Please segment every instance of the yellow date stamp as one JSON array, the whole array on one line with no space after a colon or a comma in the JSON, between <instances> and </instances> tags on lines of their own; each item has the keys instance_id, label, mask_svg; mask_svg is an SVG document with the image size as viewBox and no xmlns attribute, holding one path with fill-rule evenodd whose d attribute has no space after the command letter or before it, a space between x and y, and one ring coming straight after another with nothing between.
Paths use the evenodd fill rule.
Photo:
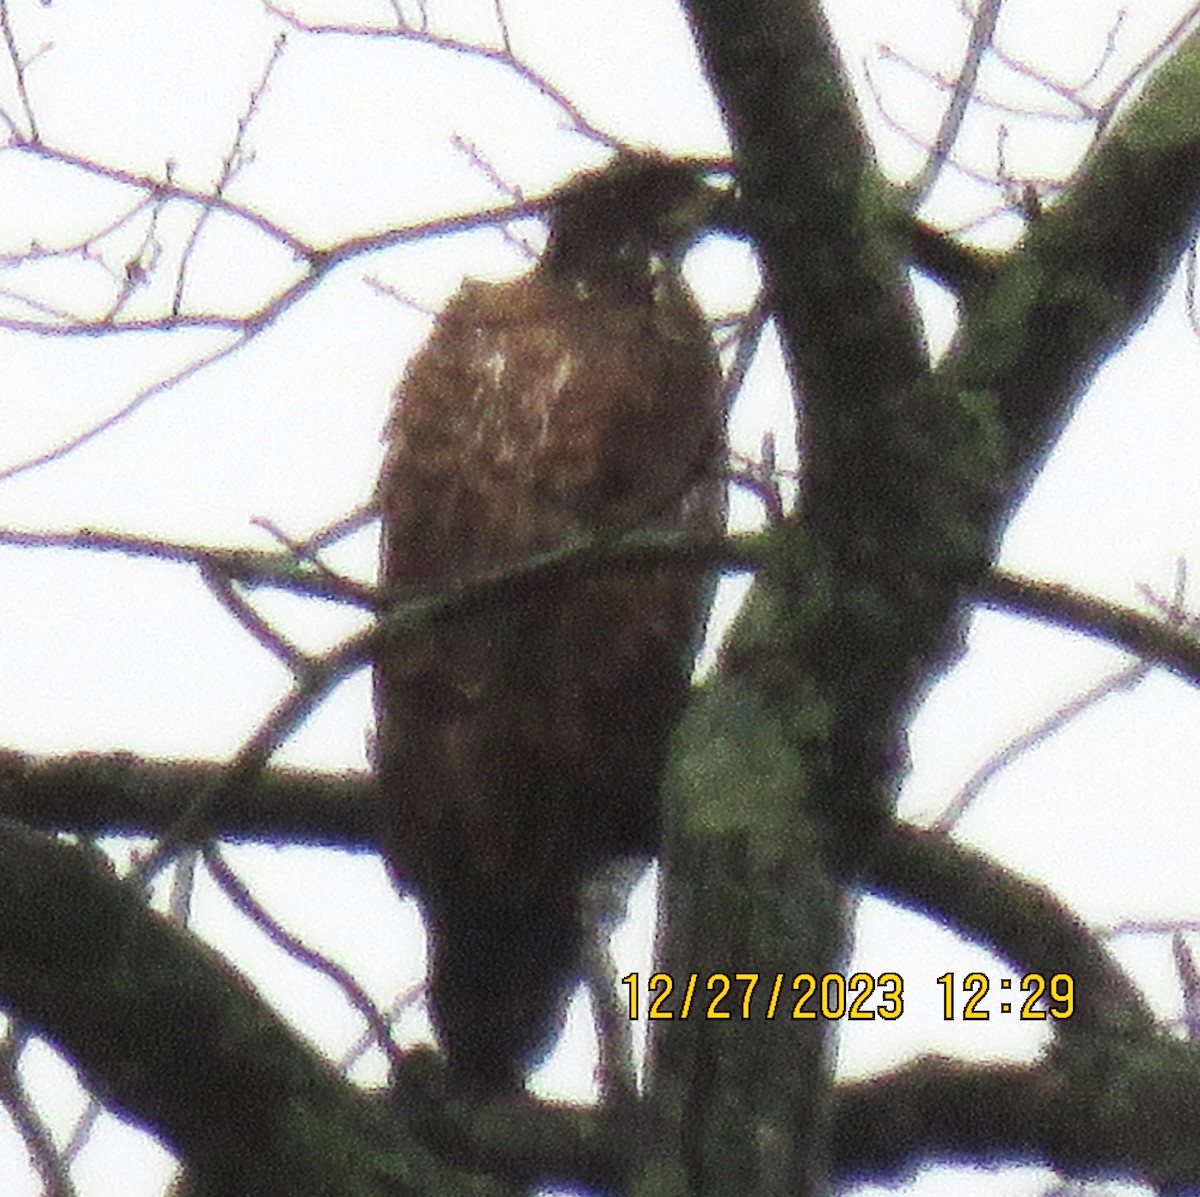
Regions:
<instances>
[{"instance_id":1,"label":"yellow date stamp","mask_svg":"<svg viewBox=\"0 0 1200 1197\"><path fill-rule=\"evenodd\" d=\"M715 1020L766 1018L849 1020L899 1019L903 1011L903 980L894 971L876 975L860 972L847 977L837 972L818 977L810 973L786 974L734 973L688 974L677 979L666 973L651 973L646 982L647 1018L652 1019L697 1018ZM637 1020L640 1010L641 976L634 971L620 980L628 989L630 1020Z\"/></svg>"},{"instance_id":2,"label":"yellow date stamp","mask_svg":"<svg viewBox=\"0 0 1200 1197\"><path fill-rule=\"evenodd\" d=\"M677 976L659 971L646 976L643 991L643 974L634 971L621 979L628 992L628 1017L634 1021L640 1016L644 997L646 1017L652 1020L672 1019L749 1020L753 1018L805 1020L896 1020L904 1013L905 983L897 972L814 975L810 973L690 973ZM1024 1020L1070 1019L1075 1011L1075 987L1072 975L1029 973L1020 978L992 978L975 971L960 979L949 971L935 980L942 989L943 1020L987 1021L996 1013ZM1000 1002L987 1001L991 992L998 991ZM1016 1001L1018 985L1024 1000Z\"/></svg>"}]
</instances>

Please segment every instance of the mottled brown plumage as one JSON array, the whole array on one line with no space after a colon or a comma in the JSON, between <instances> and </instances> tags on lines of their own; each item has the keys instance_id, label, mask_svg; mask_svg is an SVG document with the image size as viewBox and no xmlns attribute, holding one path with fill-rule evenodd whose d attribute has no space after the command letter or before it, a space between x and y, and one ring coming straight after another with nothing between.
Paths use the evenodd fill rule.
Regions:
<instances>
[{"instance_id":1,"label":"mottled brown plumage","mask_svg":"<svg viewBox=\"0 0 1200 1197\"><path fill-rule=\"evenodd\" d=\"M479 1092L513 1089L552 1040L580 966L579 894L586 875L615 856L653 850L657 835L657 794L668 736L684 702L705 595L704 575L693 566L579 580L387 648L375 665L383 839L397 878L414 887L425 908L431 937L430 1009L456 1085ZM551 213L551 238L541 262L523 278L497 285L468 281L451 300L399 385L381 491L384 585L444 584L602 533L650 526L713 533L721 528L722 429L717 364L707 327L670 257L693 235L708 192L689 168L656 156L627 156L564 187Z\"/></svg>"}]
</instances>

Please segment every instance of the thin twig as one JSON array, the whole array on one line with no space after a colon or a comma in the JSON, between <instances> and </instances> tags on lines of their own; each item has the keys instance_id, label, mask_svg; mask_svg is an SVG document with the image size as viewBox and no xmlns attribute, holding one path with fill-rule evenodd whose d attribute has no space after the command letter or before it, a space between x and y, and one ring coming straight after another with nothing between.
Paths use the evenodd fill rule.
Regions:
<instances>
[{"instance_id":1,"label":"thin twig","mask_svg":"<svg viewBox=\"0 0 1200 1197\"><path fill-rule=\"evenodd\" d=\"M1195 958L1182 931L1176 930L1172 937L1172 950L1183 1000L1183 1024L1187 1038L1192 1042L1200 1041L1200 971L1197 967Z\"/></svg>"},{"instance_id":2,"label":"thin twig","mask_svg":"<svg viewBox=\"0 0 1200 1197\"><path fill-rule=\"evenodd\" d=\"M871 93L880 118L891 130L895 132L911 145L928 153L929 141L911 129L890 111L884 100L883 94L868 65L865 69L865 81ZM996 186L996 180L993 175L966 165L951 154L944 164L964 177L989 187Z\"/></svg>"},{"instance_id":3,"label":"thin twig","mask_svg":"<svg viewBox=\"0 0 1200 1197\"><path fill-rule=\"evenodd\" d=\"M287 32L282 30L276 38L258 83L251 93L245 110L237 122L234 139L222 162L221 169L213 191L214 197L223 197L228 185L244 163L243 152L245 139L249 126L257 112L272 75L281 58L287 42ZM170 310L172 316L180 315L188 266L202 232L214 210L212 206L204 206L194 225L180 257L175 289Z\"/></svg>"},{"instance_id":4,"label":"thin twig","mask_svg":"<svg viewBox=\"0 0 1200 1197\"><path fill-rule=\"evenodd\" d=\"M0 28L2 32L7 52L13 67L18 95L29 131L29 138L34 142L40 141L40 134L28 91L25 71L27 63L22 59L11 22L8 0L0 0Z\"/></svg>"},{"instance_id":5,"label":"thin twig","mask_svg":"<svg viewBox=\"0 0 1200 1197\"><path fill-rule=\"evenodd\" d=\"M744 454L733 454L725 477L736 486L754 496L763 505L767 526L775 526L785 518L786 506L780 482L785 478L798 483L799 471L779 469L775 457L774 435L769 431L762 436L760 457L756 459Z\"/></svg>"},{"instance_id":6,"label":"thin twig","mask_svg":"<svg viewBox=\"0 0 1200 1197\"><path fill-rule=\"evenodd\" d=\"M1074 113L1057 113L1052 110L1027 108L989 99L980 100L989 107L1015 115L1033 117L1040 120L1061 121L1076 123L1083 121L1097 121L1101 114L1101 108L1084 97L1081 92L1087 83L1078 86L1060 81L1043 70L1034 67L1008 53L1000 45L993 45L992 52L996 60L1012 73L1041 87L1076 110Z\"/></svg>"},{"instance_id":7,"label":"thin twig","mask_svg":"<svg viewBox=\"0 0 1200 1197\"><path fill-rule=\"evenodd\" d=\"M46 335L65 336L95 336L134 331L166 331L181 327L220 327L235 330L240 334L232 343L147 386L116 411L58 445L0 470L0 482L59 460L129 418L152 397L164 393L218 361L233 355L316 287L327 272L347 260L413 241L496 225L541 214L554 203L552 195L517 205L503 205L477 212L436 219L382 232L350 238L326 250L316 250L252 213L217 196L206 196L149 178L98 166L83 159L26 142L21 147L53 160L67 161L105 177L234 213L283 238L296 253L307 260L308 270L256 312L243 319L174 315L155 320L41 325L34 321L0 320L0 327Z\"/></svg>"},{"instance_id":8,"label":"thin twig","mask_svg":"<svg viewBox=\"0 0 1200 1197\"><path fill-rule=\"evenodd\" d=\"M30 1100L19 1075L19 1060L30 1038L30 1032L16 1022L10 1021L8 1031L0 1041L0 1100L23 1141L30 1160L42 1180L44 1197L75 1197L75 1189L70 1178L68 1165L54 1143L52 1134Z\"/></svg>"},{"instance_id":9,"label":"thin twig","mask_svg":"<svg viewBox=\"0 0 1200 1197\"><path fill-rule=\"evenodd\" d=\"M1189 324L1194 336L1200 339L1200 310L1197 303L1197 246L1194 241L1189 247L1185 256L1185 303Z\"/></svg>"},{"instance_id":10,"label":"thin twig","mask_svg":"<svg viewBox=\"0 0 1200 1197\"><path fill-rule=\"evenodd\" d=\"M62 1156L69 1166L91 1142L92 1134L104 1111L102 1103L93 1097L88 1102L76 1121L70 1137L62 1150Z\"/></svg>"},{"instance_id":11,"label":"thin twig","mask_svg":"<svg viewBox=\"0 0 1200 1197\"><path fill-rule=\"evenodd\" d=\"M513 46L503 5L503 0L493 0L493 9L500 37L502 47L508 56L513 57Z\"/></svg>"},{"instance_id":12,"label":"thin twig","mask_svg":"<svg viewBox=\"0 0 1200 1197\"><path fill-rule=\"evenodd\" d=\"M1116 673L1106 677L1082 693L1073 697L1030 728L1013 739L976 770L938 817L929 826L930 831L948 833L954 829L992 779L1028 753L1074 722L1084 713L1112 694L1133 689L1148 675L1152 667L1145 662L1138 661Z\"/></svg>"},{"instance_id":13,"label":"thin twig","mask_svg":"<svg viewBox=\"0 0 1200 1197\"><path fill-rule=\"evenodd\" d=\"M175 387L217 362L231 357L247 344L254 334L247 332L221 348L193 361L181 369L142 388L129 400L108 416L55 446L0 470L0 483L63 458L129 418L150 399Z\"/></svg>"},{"instance_id":14,"label":"thin twig","mask_svg":"<svg viewBox=\"0 0 1200 1197\"><path fill-rule=\"evenodd\" d=\"M183 845L204 840L208 814L255 781L275 753L337 685L370 662L391 641L519 599L598 569L649 568L670 561L722 564L729 568L756 568L758 552L728 553L731 544L757 545L757 536L739 537L717 542L701 542L675 534L635 533L628 536L588 540L537 555L515 565L491 571L422 594L419 587L405 587L399 595L380 595L380 618L374 626L349 638L321 657L308 659L294 686L252 734L218 778L195 796L138 872L143 885L156 875Z\"/></svg>"},{"instance_id":15,"label":"thin twig","mask_svg":"<svg viewBox=\"0 0 1200 1197\"><path fill-rule=\"evenodd\" d=\"M230 322L209 317L174 316L154 321L132 321L124 323L88 323L71 326L39 326L33 322L0 321L0 326L48 335L90 336L136 330L164 331L184 326L219 326L236 328L241 333L232 343L141 389L135 396L116 411L49 450L43 451L0 470L0 482L63 458L129 418L151 398L169 390L213 364L235 354L310 292L330 269L348 259L416 239L467 230L542 212L551 202L550 196L524 205L503 207L466 215L440 219L382 233L353 238L324 253L312 251L309 271L251 316Z\"/></svg>"},{"instance_id":16,"label":"thin twig","mask_svg":"<svg viewBox=\"0 0 1200 1197\"><path fill-rule=\"evenodd\" d=\"M1192 6L1176 23L1162 40L1146 54L1113 91L1099 110L1097 136L1103 133L1119 108L1126 95L1176 46L1187 36L1200 16L1200 2Z\"/></svg>"},{"instance_id":17,"label":"thin twig","mask_svg":"<svg viewBox=\"0 0 1200 1197\"><path fill-rule=\"evenodd\" d=\"M356 533L379 517L379 509L374 502L362 506L314 533L307 541L307 545L315 553L343 539Z\"/></svg>"},{"instance_id":18,"label":"thin twig","mask_svg":"<svg viewBox=\"0 0 1200 1197\"><path fill-rule=\"evenodd\" d=\"M760 294L750 309L738 323L736 337L737 345L732 362L722 381L723 408L728 414L743 386L749 370L754 361L763 332L772 315L771 306L765 295Z\"/></svg>"},{"instance_id":19,"label":"thin twig","mask_svg":"<svg viewBox=\"0 0 1200 1197\"><path fill-rule=\"evenodd\" d=\"M1034 748L1045 742L1111 694L1133 690L1151 673L1158 658L1138 660L1103 679L1082 693L1073 697L1002 748L977 769L930 827L933 831L947 833L953 829L992 779ZM1163 614L1165 623L1152 623L1158 633L1176 638L1176 646L1186 653L1194 653L1198 644L1192 630L1195 622L1185 610L1187 576L1186 563L1181 557L1176 563L1173 594L1170 600L1164 600L1143 587L1148 600ZM1103 608L1104 627L1092 629L1092 634L1110 637L1114 610L1089 596L1072 595L1080 615ZM1029 587L1039 587L1061 598L1067 589L1042 583L1029 583ZM1121 610L1120 614L1151 622L1141 614ZM1120 646L1129 649L1130 644L1121 640ZM1089 630L1073 623L1078 630Z\"/></svg>"},{"instance_id":20,"label":"thin twig","mask_svg":"<svg viewBox=\"0 0 1200 1197\"><path fill-rule=\"evenodd\" d=\"M371 274L363 276L363 281L368 288L401 304L405 307L431 319L435 318L439 313L438 309L429 305L422 303L392 284L385 282L376 275Z\"/></svg>"},{"instance_id":21,"label":"thin twig","mask_svg":"<svg viewBox=\"0 0 1200 1197\"><path fill-rule=\"evenodd\" d=\"M299 259L310 260L320 257L320 251L260 213L220 196L182 186L172 180L110 166L67 150L24 138L10 140L6 148L30 155L46 161L72 167L90 175L128 186L151 195L158 195L220 210L251 225L288 249Z\"/></svg>"},{"instance_id":22,"label":"thin twig","mask_svg":"<svg viewBox=\"0 0 1200 1197\"><path fill-rule=\"evenodd\" d=\"M0 266L15 266L39 259L82 256L90 260L97 260L98 255L93 251L93 247L128 224L147 208L158 203L161 197L152 194L139 197L132 207L115 217L106 225L77 241L52 248L36 242L20 253L0 254Z\"/></svg>"},{"instance_id":23,"label":"thin twig","mask_svg":"<svg viewBox=\"0 0 1200 1197\"><path fill-rule=\"evenodd\" d=\"M307 658L300 650L266 622L246 599L239 595L230 577L210 567L202 570L205 582L227 613L273 656L285 664L293 676L300 676L307 667Z\"/></svg>"},{"instance_id":24,"label":"thin twig","mask_svg":"<svg viewBox=\"0 0 1200 1197\"><path fill-rule=\"evenodd\" d=\"M515 203L523 203L526 197L520 188L508 182L488 159L481 149L463 135L456 133L450 137L450 144L503 195ZM537 251L530 242L516 233L508 224L501 226L501 233L506 242L528 261L537 258Z\"/></svg>"},{"instance_id":25,"label":"thin twig","mask_svg":"<svg viewBox=\"0 0 1200 1197\"><path fill-rule=\"evenodd\" d=\"M268 586L293 593L315 597L371 610L378 605L378 594L369 585L326 572L318 573L300 565L294 555L243 549L231 549L166 541L155 538L125 535L84 529L73 532L37 532L0 527L0 545L28 548L70 549L84 551L107 552L197 566L202 570L211 570L233 581L250 586ZM345 533L346 524L364 522L360 511L316 534L312 543L326 545Z\"/></svg>"},{"instance_id":26,"label":"thin twig","mask_svg":"<svg viewBox=\"0 0 1200 1197\"><path fill-rule=\"evenodd\" d=\"M980 0L972 27L965 58L940 127L922 171L911 186L911 205L914 212L922 204L935 183L957 139L969 106L974 95L983 58L991 45L1000 11L1002 0Z\"/></svg>"},{"instance_id":27,"label":"thin twig","mask_svg":"<svg viewBox=\"0 0 1200 1197\"><path fill-rule=\"evenodd\" d=\"M319 553L321 545L314 544L313 538L307 541L298 541L288 535L276 524L265 517L252 517L252 526L259 527L289 551L296 560L310 566L319 574L340 584L350 583L352 581L339 574L321 560ZM333 526L341 528L346 526L346 521L342 520ZM323 530L316 535L326 535L328 530ZM348 519L356 519L356 513Z\"/></svg>"},{"instance_id":28,"label":"thin twig","mask_svg":"<svg viewBox=\"0 0 1200 1197\"><path fill-rule=\"evenodd\" d=\"M33 311L56 320L74 320L73 314L45 302L6 288L0 288L0 297L18 302ZM27 323L40 329L45 326L40 322L26 322L0 317L0 326L16 331L21 331L20 327L22 323Z\"/></svg>"},{"instance_id":29,"label":"thin twig","mask_svg":"<svg viewBox=\"0 0 1200 1197\"><path fill-rule=\"evenodd\" d=\"M168 914L171 921L181 928L186 928L190 925L191 908L195 890L196 868L198 861L198 852L194 849L189 849L179 853L171 881Z\"/></svg>"},{"instance_id":30,"label":"thin twig","mask_svg":"<svg viewBox=\"0 0 1200 1197\"><path fill-rule=\"evenodd\" d=\"M998 98L984 91L977 90L971 98L972 104L990 111L1050 123L1077 124L1098 118L1098 109L1075 94L1075 89L1008 55L994 42L989 48L994 57L1010 70L1042 86L1056 97L1068 103L1075 111L1065 112L1055 109L1018 103ZM957 90L958 80L928 68L892 46L883 46L881 50L881 57L905 67L909 72L940 90L952 93Z\"/></svg>"},{"instance_id":31,"label":"thin twig","mask_svg":"<svg viewBox=\"0 0 1200 1197\"><path fill-rule=\"evenodd\" d=\"M422 979L398 994L382 1017L388 1027L394 1027L406 1011L425 996L427 988L426 981ZM376 1044L377 1037L371 1028L367 1028L351 1046L338 1062L338 1070L345 1074Z\"/></svg>"},{"instance_id":32,"label":"thin twig","mask_svg":"<svg viewBox=\"0 0 1200 1197\"><path fill-rule=\"evenodd\" d=\"M158 222L166 202L155 198L151 203L151 214L149 223L140 245L134 254L129 257L120 276L120 285L112 303L102 318L103 322L110 323L115 320L131 297L145 285L162 256L162 246L157 237Z\"/></svg>"},{"instance_id":33,"label":"thin twig","mask_svg":"<svg viewBox=\"0 0 1200 1197\"><path fill-rule=\"evenodd\" d=\"M598 1077L602 1105L612 1110L629 1112L634 1109L637 1098L637 1083L631 1024L627 1008L620 998L616 980L616 969L611 952L611 935L625 919L629 897L646 864L642 860L628 858L614 862L591 879L583 892L583 922L586 929L584 949L584 977L591 1001L599 1051Z\"/></svg>"},{"instance_id":34,"label":"thin twig","mask_svg":"<svg viewBox=\"0 0 1200 1197\"><path fill-rule=\"evenodd\" d=\"M13 332L25 333L48 339L98 339L142 332L169 333L184 329L209 329L235 333L247 336L258 331L259 320L257 316L239 317L210 314L182 314L176 317L161 317L119 320L80 320L78 315L7 290L0 293L62 322L52 323L0 316L0 328Z\"/></svg>"},{"instance_id":35,"label":"thin twig","mask_svg":"<svg viewBox=\"0 0 1200 1197\"><path fill-rule=\"evenodd\" d=\"M563 113L573 131L609 148L620 148L619 140L590 122L575 103L543 74L517 56L513 51L501 13L499 45L486 45L432 32L424 21L419 25L408 24L398 17L396 24L384 27L347 23L319 23L305 21L294 12L269 1L263 7L296 30L313 35L388 38L400 39L437 49L498 64L512 72L518 79L535 89Z\"/></svg>"},{"instance_id":36,"label":"thin twig","mask_svg":"<svg viewBox=\"0 0 1200 1197\"><path fill-rule=\"evenodd\" d=\"M234 905L273 943L292 959L315 970L332 981L366 1022L379 1046L385 1053L394 1067L403 1055L392 1039L390 1025L350 972L325 954L307 946L283 927L257 900L214 845L207 845L203 850L204 862L217 884Z\"/></svg>"}]
</instances>

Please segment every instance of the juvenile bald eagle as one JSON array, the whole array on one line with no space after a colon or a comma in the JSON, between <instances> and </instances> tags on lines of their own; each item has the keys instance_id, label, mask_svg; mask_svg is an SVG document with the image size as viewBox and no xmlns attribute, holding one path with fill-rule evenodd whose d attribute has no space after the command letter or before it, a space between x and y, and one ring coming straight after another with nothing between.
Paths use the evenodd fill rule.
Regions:
<instances>
[{"instance_id":1,"label":"juvenile bald eagle","mask_svg":"<svg viewBox=\"0 0 1200 1197\"><path fill-rule=\"evenodd\" d=\"M421 898L430 932L430 1009L455 1087L481 1094L514 1090L554 1038L581 967L580 890L589 873L616 856L655 850L658 791L669 734L685 700L706 594L704 571L679 566L590 576L387 647L375 665L382 835L397 881ZM382 580L386 587L447 584L605 533L648 527L717 534L722 526L723 431L718 366L707 325L678 272L678 255L695 234L712 194L691 166L659 156L622 154L608 168L575 177L555 197L546 251L530 274L500 285L467 280L449 303L397 389L379 495L383 517Z\"/></svg>"}]
</instances>

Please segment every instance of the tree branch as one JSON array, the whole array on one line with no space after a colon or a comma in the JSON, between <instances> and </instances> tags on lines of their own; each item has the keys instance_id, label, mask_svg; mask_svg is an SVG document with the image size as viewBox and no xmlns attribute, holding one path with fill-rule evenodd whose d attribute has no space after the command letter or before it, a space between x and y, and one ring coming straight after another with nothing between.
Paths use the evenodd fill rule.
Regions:
<instances>
[{"instance_id":1,"label":"tree branch","mask_svg":"<svg viewBox=\"0 0 1200 1197\"><path fill-rule=\"evenodd\" d=\"M941 373L959 389L989 394L996 404L1010 441L1009 502L1014 505L1029 485L1080 396L1109 355L1127 340L1157 304L1195 227L1200 195L1200 124L1194 117L1200 105L1200 31L1195 31L1156 70L1143 93L1089 155L1063 200L1044 211L1000 268L994 286L983 295L965 295L964 322L957 348L941 366Z\"/></svg>"},{"instance_id":2,"label":"tree branch","mask_svg":"<svg viewBox=\"0 0 1200 1197\"><path fill-rule=\"evenodd\" d=\"M1160 1040L1095 1044L1076 1059L1057 1058L1037 1067L974 1065L947 1059L925 1058L883 1077L841 1088L837 1097L834 1140L837 1171L845 1183L901 1184L920 1167L935 1162L980 1166L1041 1165L1084 1180L1109 1175L1144 1184L1161 1193L1192 1193L1200 1179L1200 1147L1189 1131L1200 1086L1200 1054L1193 1045Z\"/></svg>"},{"instance_id":3,"label":"tree branch","mask_svg":"<svg viewBox=\"0 0 1200 1197\"><path fill-rule=\"evenodd\" d=\"M61 1048L110 1106L153 1132L188 1161L196 1177L192 1192L210 1197L293 1197L297 1193L356 1193L368 1197L440 1192L452 1188L452 1176L426 1150L405 1139L402 1124L339 1078L300 1041L229 966L197 940L147 910L135 888L119 881L97 855L6 822L0 826L0 986L7 1007Z\"/></svg>"},{"instance_id":4,"label":"tree branch","mask_svg":"<svg viewBox=\"0 0 1200 1197\"><path fill-rule=\"evenodd\" d=\"M1038 618L1124 649L1143 660L1160 664L1191 684L1200 685L1200 641L1194 631L1174 625L1149 615L1083 593L1069 586L995 571L984 580L979 589L981 600L989 607Z\"/></svg>"},{"instance_id":5,"label":"tree branch","mask_svg":"<svg viewBox=\"0 0 1200 1197\"><path fill-rule=\"evenodd\" d=\"M973 942L984 944L1025 971L1049 976L1066 972L1075 977L1075 1011L1072 1017L1056 1023L1055 1029L1065 1036L1150 1034L1155 1024L1143 998L1100 941L1047 889L1023 878L984 855L943 835L897 824L881 842L863 880L876 894L907 908L918 910Z\"/></svg>"}]
</instances>

